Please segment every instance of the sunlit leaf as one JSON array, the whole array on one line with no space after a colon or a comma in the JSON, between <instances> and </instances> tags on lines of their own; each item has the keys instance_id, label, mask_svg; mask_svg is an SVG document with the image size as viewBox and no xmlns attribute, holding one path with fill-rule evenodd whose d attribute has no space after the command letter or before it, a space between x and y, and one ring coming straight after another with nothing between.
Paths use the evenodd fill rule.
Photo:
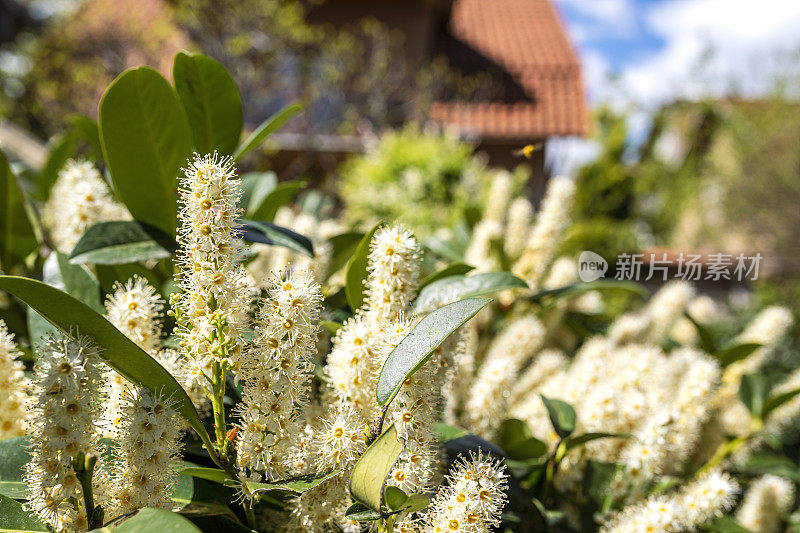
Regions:
<instances>
[{"instance_id":1,"label":"sunlit leaf","mask_svg":"<svg viewBox=\"0 0 800 533\"><path fill-rule=\"evenodd\" d=\"M521 279L508 272L490 272L466 276L460 275L447 277L433 282L421 290L414 304L415 312L420 313L431 311L440 305L458 300L491 295L506 290L527 288L527 284Z\"/></svg>"},{"instance_id":2,"label":"sunlit leaf","mask_svg":"<svg viewBox=\"0 0 800 533\"><path fill-rule=\"evenodd\" d=\"M555 399L550 399L540 394L540 396L545 406L552 424L557 434L563 439L567 437L574 431L576 424L576 414L572 406L563 401Z\"/></svg>"},{"instance_id":3,"label":"sunlit leaf","mask_svg":"<svg viewBox=\"0 0 800 533\"><path fill-rule=\"evenodd\" d=\"M233 155L234 160L238 161L245 155L257 147L272 133L280 128L302 109L302 106L298 104L291 104L265 120L237 149Z\"/></svg>"},{"instance_id":4,"label":"sunlit leaf","mask_svg":"<svg viewBox=\"0 0 800 533\"><path fill-rule=\"evenodd\" d=\"M241 219L242 239L251 242L256 242L271 245L284 247L310 257L314 257L314 252L313 245L310 239L293 231L275 224L258 220L251 220Z\"/></svg>"},{"instance_id":5,"label":"sunlit leaf","mask_svg":"<svg viewBox=\"0 0 800 533\"><path fill-rule=\"evenodd\" d=\"M157 228L134 221L110 221L96 223L87 229L73 249L70 255L70 262L77 264L89 264L116 265L151 260L157 260L169 257L176 251L177 245L174 239Z\"/></svg>"},{"instance_id":6,"label":"sunlit leaf","mask_svg":"<svg viewBox=\"0 0 800 533\"><path fill-rule=\"evenodd\" d=\"M361 503L378 513L382 512L381 506L384 483L387 476L403 449L403 445L397 438L397 432L393 424L384 431L367 449L353 467L348 484L350 494L354 501Z\"/></svg>"},{"instance_id":7,"label":"sunlit leaf","mask_svg":"<svg viewBox=\"0 0 800 533\"><path fill-rule=\"evenodd\" d=\"M367 274L368 258L372 239L375 233L384 222L381 221L371 228L361 239L355 251L347 264L345 290L348 304L353 312L359 309L363 304L364 283L367 278Z\"/></svg>"}]
</instances>

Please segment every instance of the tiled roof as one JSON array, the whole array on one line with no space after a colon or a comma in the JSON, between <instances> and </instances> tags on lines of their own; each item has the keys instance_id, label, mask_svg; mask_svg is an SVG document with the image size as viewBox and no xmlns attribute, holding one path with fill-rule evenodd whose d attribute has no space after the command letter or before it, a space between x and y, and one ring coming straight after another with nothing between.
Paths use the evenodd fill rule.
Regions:
<instances>
[{"instance_id":1,"label":"tiled roof","mask_svg":"<svg viewBox=\"0 0 800 533\"><path fill-rule=\"evenodd\" d=\"M436 102L431 109L432 118L438 122L459 127L463 131L484 138L507 139L541 138L556 135L581 135L586 133L587 114L579 64L556 11L549 0L455 0L449 24L449 39L456 44L445 45L445 52L456 67L474 71L485 70L503 72L503 85L515 85L511 95L499 100L478 100L468 103Z\"/></svg>"}]
</instances>

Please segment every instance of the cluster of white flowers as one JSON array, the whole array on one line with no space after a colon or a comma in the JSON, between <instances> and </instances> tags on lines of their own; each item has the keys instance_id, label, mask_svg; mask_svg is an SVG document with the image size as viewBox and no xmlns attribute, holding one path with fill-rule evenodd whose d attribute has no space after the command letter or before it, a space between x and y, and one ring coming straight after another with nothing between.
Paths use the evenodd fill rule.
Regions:
<instances>
[{"instance_id":1,"label":"cluster of white flowers","mask_svg":"<svg viewBox=\"0 0 800 533\"><path fill-rule=\"evenodd\" d=\"M683 318L683 313L694 295L694 290L690 283L682 281L670 281L654 294L644 309L620 316L609 328L608 336L614 342L621 345L632 342L642 342L660 345L666 340L668 335L679 319Z\"/></svg>"},{"instance_id":2,"label":"cluster of white flowers","mask_svg":"<svg viewBox=\"0 0 800 533\"><path fill-rule=\"evenodd\" d=\"M533 215L533 207L528 199L523 197L518 197L511 202L508 209L506 226L504 237L504 252L509 257L519 257L523 252L531 222Z\"/></svg>"},{"instance_id":3,"label":"cluster of white flowers","mask_svg":"<svg viewBox=\"0 0 800 533\"><path fill-rule=\"evenodd\" d=\"M241 193L240 179L236 175L232 160L227 157L221 159L215 154L195 157L181 179L181 197L183 205L179 215L181 225L178 236L180 246L179 259L182 274L179 279L182 294L172 307L178 323L177 329L181 337L181 346L189 356L190 380L206 388L211 380L215 364L235 370L239 367L243 346L242 332L252 297L252 288L239 261L242 256L242 242L237 233L237 220L241 212L238 203Z\"/></svg>"},{"instance_id":4,"label":"cluster of white flowers","mask_svg":"<svg viewBox=\"0 0 800 533\"><path fill-rule=\"evenodd\" d=\"M122 456L114 467L111 480L111 492L117 507L110 514L122 514L144 507L172 508L171 496L180 463L180 448L181 426L179 416L169 398L159 393L153 393L147 389L139 388L126 394L122 409L122 420L115 438Z\"/></svg>"},{"instance_id":5,"label":"cluster of white flowers","mask_svg":"<svg viewBox=\"0 0 800 533\"><path fill-rule=\"evenodd\" d=\"M514 273L527 281L530 288L535 289L542 283L548 267L554 258L561 240L561 236L568 226L575 188L574 182L570 178L560 177L555 177L551 179L540 209L537 214L535 223L530 232L523 251L519 259L511 268Z\"/></svg>"},{"instance_id":6,"label":"cluster of white flowers","mask_svg":"<svg viewBox=\"0 0 800 533\"><path fill-rule=\"evenodd\" d=\"M342 232L343 228L336 220L330 219L319 220L312 215L305 212L297 212L286 205L277 210L273 223L296 232L310 239L314 249L314 257L309 257L283 247L270 246L256 243L252 246L252 250L258 256L246 266L247 272L255 278L260 288L266 288L271 278L284 270L289 266L297 270L309 271L317 280L325 280L331 272L328 272L330 264L332 249L330 238Z\"/></svg>"},{"instance_id":7,"label":"cluster of white flowers","mask_svg":"<svg viewBox=\"0 0 800 533\"><path fill-rule=\"evenodd\" d=\"M696 527L720 515L731 507L739 490L738 484L727 474L717 471L712 472L684 486L673 494L660 494L650 497L642 503L627 507L620 513L607 522L601 529L601 533L675 532L694 531Z\"/></svg>"},{"instance_id":8,"label":"cluster of white flowers","mask_svg":"<svg viewBox=\"0 0 800 533\"><path fill-rule=\"evenodd\" d=\"M88 526L87 511L84 507L82 487L73 463L77 455L91 453L96 445L95 421L98 414L97 394L101 377L95 348L85 340L76 341L50 338L40 355L34 380L35 396L31 408L32 416L29 429L31 461L26 465L25 479L28 489L28 508L57 531L83 531Z\"/></svg>"},{"instance_id":9,"label":"cluster of white flowers","mask_svg":"<svg viewBox=\"0 0 800 533\"><path fill-rule=\"evenodd\" d=\"M500 515L507 499L506 494L507 480L504 468L500 463L480 454L470 454L469 458L461 457L453 466L447 477L447 485L441 487L422 519L421 531L425 533L441 533L454 532L481 533L490 531L499 524Z\"/></svg>"},{"instance_id":10,"label":"cluster of white flowers","mask_svg":"<svg viewBox=\"0 0 800 533\"><path fill-rule=\"evenodd\" d=\"M513 178L511 174L506 171L500 171L492 176L492 182L486 202L483 217L473 230L472 238L464 256L465 262L475 267L477 272L486 272L496 270L499 266L497 258L492 248L494 243L500 244L503 236L508 205L511 197Z\"/></svg>"},{"instance_id":11,"label":"cluster of white flowers","mask_svg":"<svg viewBox=\"0 0 800 533\"><path fill-rule=\"evenodd\" d=\"M17 359L21 354L14 340L13 334L9 333L5 323L0 319L0 440L24 435L27 427L29 394L28 395L29 384L24 372L24 364Z\"/></svg>"},{"instance_id":12,"label":"cluster of white flowers","mask_svg":"<svg viewBox=\"0 0 800 533\"><path fill-rule=\"evenodd\" d=\"M793 484L786 479L773 475L766 475L754 481L750 486L736 514L737 522L754 533L781 533L782 517L789 512L794 501L795 492Z\"/></svg>"},{"instance_id":13,"label":"cluster of white flowers","mask_svg":"<svg viewBox=\"0 0 800 533\"><path fill-rule=\"evenodd\" d=\"M243 478L261 481L261 472L269 480L279 479L294 471L291 459L295 436L302 432L300 413L307 402L310 383L314 367L313 361L320 305L322 299L319 286L307 272L290 271L275 279L268 290L268 297L259 310L255 323L255 339L246 360L238 370L244 385L243 401L237 406L241 416L237 440L238 464Z\"/></svg>"},{"instance_id":14,"label":"cluster of white flowers","mask_svg":"<svg viewBox=\"0 0 800 533\"><path fill-rule=\"evenodd\" d=\"M127 220L130 216L126 209L114 199L107 185L97 170L87 161L69 160L59 172L58 177L51 189L49 199L43 208L42 219L56 248L65 254L70 252L88 227L102 221Z\"/></svg>"}]
</instances>

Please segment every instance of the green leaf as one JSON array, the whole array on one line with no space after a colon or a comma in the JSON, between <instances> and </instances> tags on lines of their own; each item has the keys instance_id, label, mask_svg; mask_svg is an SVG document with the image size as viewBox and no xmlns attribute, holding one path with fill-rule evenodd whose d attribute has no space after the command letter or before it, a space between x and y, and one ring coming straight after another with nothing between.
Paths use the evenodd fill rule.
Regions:
<instances>
[{"instance_id":1,"label":"green leaf","mask_svg":"<svg viewBox=\"0 0 800 533\"><path fill-rule=\"evenodd\" d=\"M796 464L788 457L767 452L758 452L748 457L744 464L739 468L744 474L757 475L771 474L787 478L796 482L800 482L800 470Z\"/></svg>"},{"instance_id":2,"label":"green leaf","mask_svg":"<svg viewBox=\"0 0 800 533\"><path fill-rule=\"evenodd\" d=\"M90 264L113 265L124 264L142 261L163 259L171 256L178 247L174 239L157 228L134 221L110 221L97 223L86 229L70 255L70 262L77 264Z\"/></svg>"},{"instance_id":3,"label":"green leaf","mask_svg":"<svg viewBox=\"0 0 800 533\"><path fill-rule=\"evenodd\" d=\"M74 156L77 147L78 137L72 132L51 139L48 144L49 150L47 158L44 165L37 178L37 185L36 198L44 201L48 199L50 190L58 177L58 173L69 159Z\"/></svg>"},{"instance_id":4,"label":"green leaf","mask_svg":"<svg viewBox=\"0 0 800 533\"><path fill-rule=\"evenodd\" d=\"M409 495L405 505L403 510L408 513L418 512L423 510L427 508L430 504L430 498L423 494L414 493Z\"/></svg>"},{"instance_id":5,"label":"green leaf","mask_svg":"<svg viewBox=\"0 0 800 533\"><path fill-rule=\"evenodd\" d=\"M194 477L181 473L177 477L174 489L170 497L172 501L176 503L183 514L223 515L236 518L228 504L235 498L235 489L200 477ZM192 463L183 463L190 466Z\"/></svg>"},{"instance_id":6,"label":"green leaf","mask_svg":"<svg viewBox=\"0 0 800 533\"><path fill-rule=\"evenodd\" d=\"M762 416L765 420L771 412L788 402L800 394L800 387L786 392L769 397L764 404L762 414Z\"/></svg>"},{"instance_id":7,"label":"green leaf","mask_svg":"<svg viewBox=\"0 0 800 533\"><path fill-rule=\"evenodd\" d=\"M618 467L615 463L600 462L589 458L587 463L582 484L582 492L585 497L591 500L595 504L597 509L602 509L609 494L608 487L614 477Z\"/></svg>"},{"instance_id":8,"label":"green leaf","mask_svg":"<svg viewBox=\"0 0 800 533\"><path fill-rule=\"evenodd\" d=\"M540 396L548 412L549 417L554 428L557 434L563 439L567 437L574 431L576 423L576 414L572 406L565 402L555 399L550 399L540 394Z\"/></svg>"},{"instance_id":9,"label":"green leaf","mask_svg":"<svg viewBox=\"0 0 800 533\"><path fill-rule=\"evenodd\" d=\"M590 432L584 434L568 437L565 442L567 451L589 442L600 439L609 438L617 438L626 439L631 437L631 434L621 433Z\"/></svg>"},{"instance_id":10,"label":"green leaf","mask_svg":"<svg viewBox=\"0 0 800 533\"><path fill-rule=\"evenodd\" d=\"M171 235L175 235L177 208L177 177L192 152L192 134L184 111L173 88L157 71L147 66L126 70L108 87L99 104L99 128L103 151L117 194L135 219L155 227Z\"/></svg>"},{"instance_id":11,"label":"green leaf","mask_svg":"<svg viewBox=\"0 0 800 533\"><path fill-rule=\"evenodd\" d=\"M431 311L440 305L452 301L489 295L506 290L514 289L527 288L527 284L521 279L508 272L491 272L465 276L461 275L447 277L433 282L420 291L419 295L414 305L415 313L422 313Z\"/></svg>"},{"instance_id":12,"label":"green leaf","mask_svg":"<svg viewBox=\"0 0 800 533\"><path fill-rule=\"evenodd\" d=\"M458 427L449 425L441 422L434 422L434 433L437 435L440 442L444 442L465 436L469 434L468 431Z\"/></svg>"},{"instance_id":13,"label":"green leaf","mask_svg":"<svg viewBox=\"0 0 800 533\"><path fill-rule=\"evenodd\" d=\"M216 468L191 466L182 468L178 471L178 475L190 476L225 485L235 481L226 471Z\"/></svg>"},{"instance_id":14,"label":"green leaf","mask_svg":"<svg viewBox=\"0 0 800 533\"><path fill-rule=\"evenodd\" d=\"M727 516L722 516L707 524L702 525L701 528L707 531L718 533L753 533L750 529L746 528L737 522L733 517Z\"/></svg>"},{"instance_id":15,"label":"green leaf","mask_svg":"<svg viewBox=\"0 0 800 533\"><path fill-rule=\"evenodd\" d=\"M277 178L274 172L250 172L241 176L241 181L242 195L240 203L247 218L254 218L252 214L262 203L267 196L277 185Z\"/></svg>"},{"instance_id":16,"label":"green leaf","mask_svg":"<svg viewBox=\"0 0 800 533\"><path fill-rule=\"evenodd\" d=\"M438 280L454 276L464 275L476 268L463 262L457 262L451 264L444 268L428 276L421 281L418 289L421 290L432 283Z\"/></svg>"},{"instance_id":17,"label":"green leaf","mask_svg":"<svg viewBox=\"0 0 800 533\"><path fill-rule=\"evenodd\" d=\"M23 478L25 464L29 461L31 457L28 451L29 440L25 437L17 437L13 438L0 440L0 481L5 482L21 482Z\"/></svg>"},{"instance_id":18,"label":"green leaf","mask_svg":"<svg viewBox=\"0 0 800 533\"><path fill-rule=\"evenodd\" d=\"M244 486L252 493L283 493L300 494L309 490L341 474L341 470L334 471L319 475L309 475L301 476L285 480L263 483L246 482Z\"/></svg>"},{"instance_id":19,"label":"green leaf","mask_svg":"<svg viewBox=\"0 0 800 533\"><path fill-rule=\"evenodd\" d=\"M92 119L84 115L77 114L70 117L70 121L73 126L73 133L76 139L81 139L85 141L89 148L89 158L95 161L99 161L103 159L102 148L99 136L99 129L97 123Z\"/></svg>"},{"instance_id":20,"label":"green leaf","mask_svg":"<svg viewBox=\"0 0 800 533\"><path fill-rule=\"evenodd\" d=\"M201 530L186 518L177 513L164 509L148 508L144 508L131 517L123 520L118 526L113 528L113 533L140 533L145 531L152 532L157 531L173 533L201 533ZM92 531L112 531L111 528L106 527Z\"/></svg>"},{"instance_id":21,"label":"green leaf","mask_svg":"<svg viewBox=\"0 0 800 533\"><path fill-rule=\"evenodd\" d=\"M248 215L250 218L269 222L273 221L279 208L289 203L297 192L305 186L305 182L301 181L293 181L282 183L278 185L266 195L260 203L254 207Z\"/></svg>"},{"instance_id":22,"label":"green leaf","mask_svg":"<svg viewBox=\"0 0 800 533\"><path fill-rule=\"evenodd\" d=\"M376 224L363 236L354 253L347 263L345 292L350 309L354 312L361 308L363 304L363 298L364 284L368 274L367 270L368 262L368 258L371 246L371 242L375 233L383 223L383 220Z\"/></svg>"},{"instance_id":23,"label":"green leaf","mask_svg":"<svg viewBox=\"0 0 800 533\"><path fill-rule=\"evenodd\" d=\"M216 151L229 156L236 149L242 129L243 117L241 97L236 83L222 64L207 56L179 51L174 57L173 76L176 91L190 124L195 146L200 153L210 153Z\"/></svg>"},{"instance_id":24,"label":"green leaf","mask_svg":"<svg viewBox=\"0 0 800 533\"><path fill-rule=\"evenodd\" d=\"M22 504L4 495L0 494L0 533L9 532L21 533L26 532L45 532L49 531L46 525L37 519L30 517L28 511L23 509Z\"/></svg>"},{"instance_id":25,"label":"green leaf","mask_svg":"<svg viewBox=\"0 0 800 533\"><path fill-rule=\"evenodd\" d=\"M532 295L528 299L532 302L537 303L541 303L546 300L551 300L555 301L563 298L576 296L588 292L594 291L617 290L621 290L635 294L642 298L647 298L650 292L641 284L629 281L617 280L597 280L590 282L582 282L557 288L540 291Z\"/></svg>"},{"instance_id":26,"label":"green leaf","mask_svg":"<svg viewBox=\"0 0 800 533\"><path fill-rule=\"evenodd\" d=\"M353 256L360 242L364 236L364 233L358 232L347 232L332 237L328 240L331 246L331 260L328 269L331 275L337 272L348 263L349 259Z\"/></svg>"},{"instance_id":27,"label":"green leaf","mask_svg":"<svg viewBox=\"0 0 800 533\"><path fill-rule=\"evenodd\" d=\"M768 386L767 378L761 374L750 374L742 377L739 392L739 396L741 400L748 409L752 416L758 419L763 419L764 407L765 401L767 396Z\"/></svg>"},{"instance_id":28,"label":"green leaf","mask_svg":"<svg viewBox=\"0 0 800 533\"><path fill-rule=\"evenodd\" d=\"M354 501L362 503L374 511L381 513L382 492L386 478L403 449L403 445L397 438L397 432L393 424L384 431L367 449L354 466L348 482L348 487L350 494Z\"/></svg>"},{"instance_id":29,"label":"green leaf","mask_svg":"<svg viewBox=\"0 0 800 533\"><path fill-rule=\"evenodd\" d=\"M21 481L0 481L0 495L15 499L26 499L26 484Z\"/></svg>"},{"instance_id":30,"label":"green leaf","mask_svg":"<svg viewBox=\"0 0 800 533\"><path fill-rule=\"evenodd\" d=\"M524 421L514 418L503 421L500 427L498 440L500 445L510 459L522 461L540 457L546 453L548 449L547 445L534 437L528 426Z\"/></svg>"},{"instance_id":31,"label":"green leaf","mask_svg":"<svg viewBox=\"0 0 800 533\"><path fill-rule=\"evenodd\" d=\"M403 490L393 486L387 486L384 491L384 500L388 508L392 511L398 511L403 508L409 497Z\"/></svg>"},{"instance_id":32,"label":"green leaf","mask_svg":"<svg viewBox=\"0 0 800 533\"><path fill-rule=\"evenodd\" d=\"M310 257L314 256L313 244L310 239L291 230L274 224L270 222L244 219L240 220L242 231L242 238L246 241L284 247Z\"/></svg>"},{"instance_id":33,"label":"green leaf","mask_svg":"<svg viewBox=\"0 0 800 533\"><path fill-rule=\"evenodd\" d=\"M435 349L439 347L450 335L492 301L479 297L457 301L442 307L424 317L400 342L390 353L381 368L376 390L377 402L382 406L387 404L394 398L406 378L410 376L428 360Z\"/></svg>"},{"instance_id":34,"label":"green leaf","mask_svg":"<svg viewBox=\"0 0 800 533\"><path fill-rule=\"evenodd\" d=\"M692 323L696 330L697 330L700 342L700 346L705 353L713 354L717 352L717 341L711 331L705 326L696 321L689 313L684 313L684 316Z\"/></svg>"},{"instance_id":35,"label":"green leaf","mask_svg":"<svg viewBox=\"0 0 800 533\"><path fill-rule=\"evenodd\" d=\"M725 367L735 362L746 358L762 346L762 344L754 343L746 343L744 344L740 344L717 351L713 355L723 367Z\"/></svg>"},{"instance_id":36,"label":"green leaf","mask_svg":"<svg viewBox=\"0 0 800 533\"><path fill-rule=\"evenodd\" d=\"M198 434L208 441L208 435L188 395L167 370L112 325L107 319L97 313L85 304L64 292L32 279L13 276L0 276L0 288L22 300L67 335L76 335L78 332L91 338L104 349L98 354L111 367L134 384L156 391L161 391L172 398L177 410Z\"/></svg>"},{"instance_id":37,"label":"green leaf","mask_svg":"<svg viewBox=\"0 0 800 533\"><path fill-rule=\"evenodd\" d=\"M61 290L83 302L98 313L105 314L105 309L100 299L101 291L99 283L85 267L71 264L65 255L58 252L52 252L44 263L43 272L43 280L47 285ZM57 329L29 306L27 311L29 332L29 338L34 347L39 347L46 338L57 333Z\"/></svg>"},{"instance_id":38,"label":"green leaf","mask_svg":"<svg viewBox=\"0 0 800 533\"><path fill-rule=\"evenodd\" d=\"M38 249L39 243L34 225L31 221L29 208L21 190L4 154L0 150L0 268L7 271Z\"/></svg>"},{"instance_id":39,"label":"green leaf","mask_svg":"<svg viewBox=\"0 0 800 533\"><path fill-rule=\"evenodd\" d=\"M301 105L295 103L288 106L265 120L237 149L233 155L234 160L238 161L245 155L257 147L272 133L284 125L290 119L302 109Z\"/></svg>"},{"instance_id":40,"label":"green leaf","mask_svg":"<svg viewBox=\"0 0 800 533\"><path fill-rule=\"evenodd\" d=\"M345 513L345 515L348 519L356 521L373 521L381 518L381 514L378 512L361 503L357 502L349 506Z\"/></svg>"},{"instance_id":41,"label":"green leaf","mask_svg":"<svg viewBox=\"0 0 800 533\"><path fill-rule=\"evenodd\" d=\"M332 321L321 321L320 324L323 327L333 336L335 336L337 332L344 324L338 322Z\"/></svg>"}]
</instances>

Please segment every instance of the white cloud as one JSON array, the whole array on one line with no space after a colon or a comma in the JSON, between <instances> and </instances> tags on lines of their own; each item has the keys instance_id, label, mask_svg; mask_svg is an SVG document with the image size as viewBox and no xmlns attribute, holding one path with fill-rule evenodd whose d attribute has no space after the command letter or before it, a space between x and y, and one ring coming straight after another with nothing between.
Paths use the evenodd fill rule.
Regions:
<instances>
[{"instance_id":1,"label":"white cloud","mask_svg":"<svg viewBox=\"0 0 800 533\"><path fill-rule=\"evenodd\" d=\"M635 11L633 0L557 0L561 7L567 9L579 19L570 24L570 33L575 42L583 42L590 39L612 35L629 35L636 27Z\"/></svg>"},{"instance_id":2,"label":"white cloud","mask_svg":"<svg viewBox=\"0 0 800 533\"><path fill-rule=\"evenodd\" d=\"M695 97L706 94L718 95L728 92L732 87L742 94L749 96L762 93L770 88L775 76L792 70L790 54L800 49L800 2L781 0L671 0L652 7L646 14L644 20L650 30L664 41L663 49L624 69L623 85L630 90L634 98L646 104L653 104L675 97Z\"/></svg>"}]
</instances>

